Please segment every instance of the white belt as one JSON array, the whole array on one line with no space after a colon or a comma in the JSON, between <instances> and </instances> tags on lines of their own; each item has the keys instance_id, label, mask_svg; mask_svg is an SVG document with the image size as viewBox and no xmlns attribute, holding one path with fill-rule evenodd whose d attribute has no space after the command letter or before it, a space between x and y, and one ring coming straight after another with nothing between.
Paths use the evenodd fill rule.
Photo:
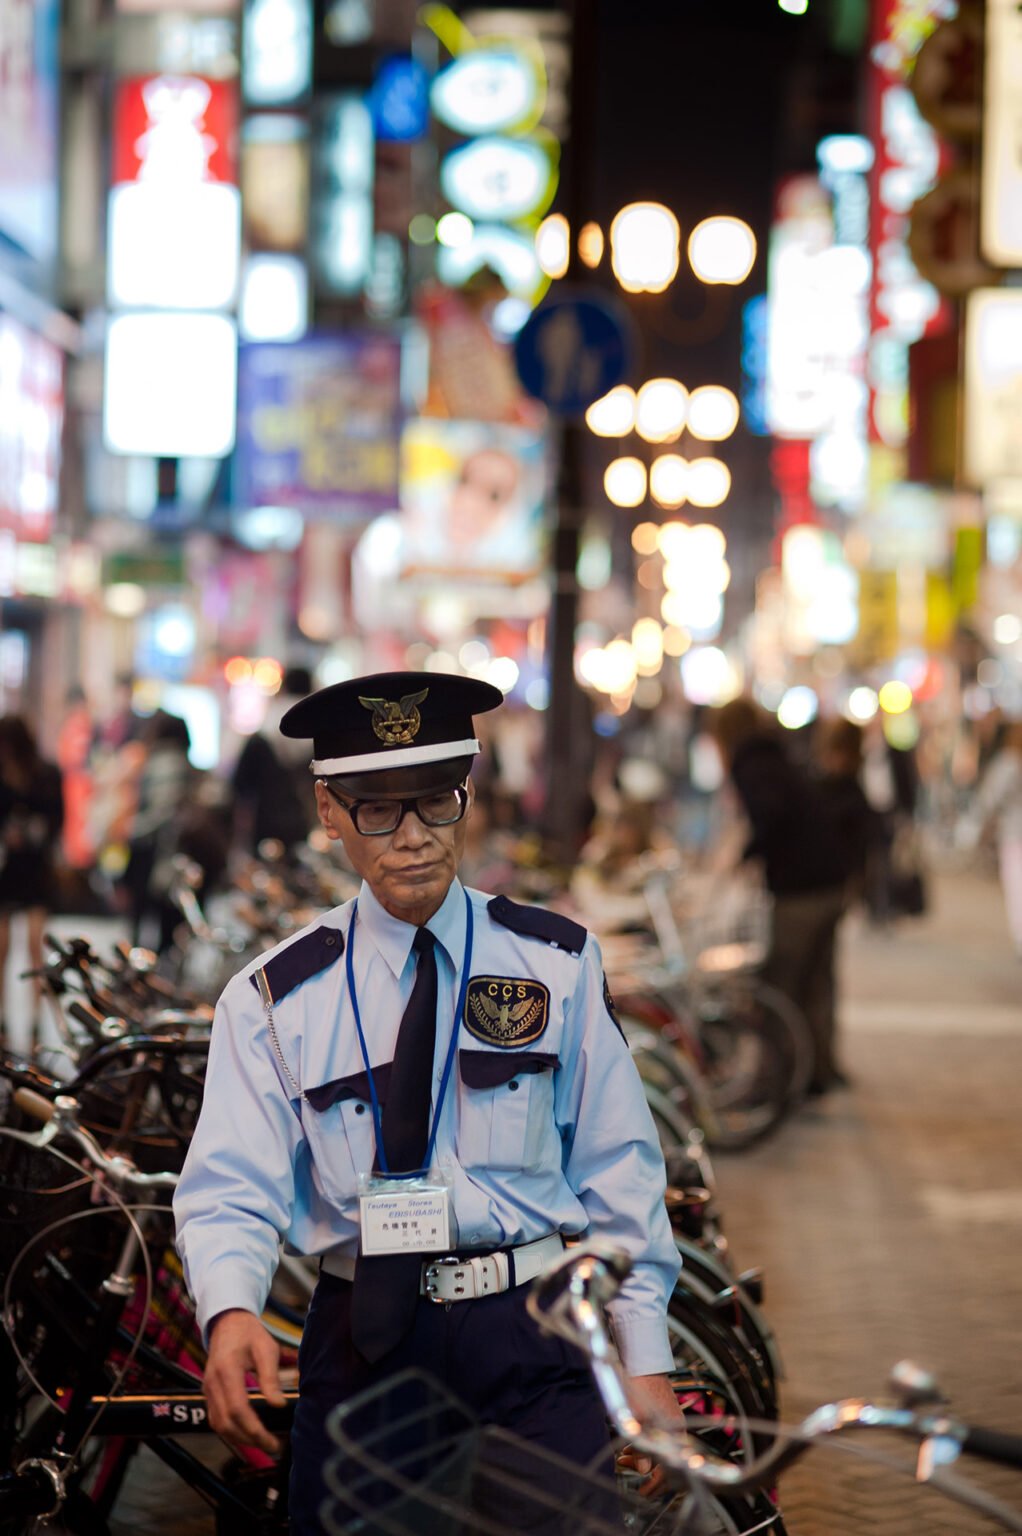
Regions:
<instances>
[{"instance_id":1,"label":"white belt","mask_svg":"<svg viewBox=\"0 0 1022 1536\"><path fill-rule=\"evenodd\" d=\"M499 1293L534 1279L563 1254L564 1242L560 1234L553 1234L508 1250L462 1258L455 1255L445 1255L423 1261L419 1292L437 1303L447 1304ZM355 1271L355 1256L333 1252L322 1256L320 1270L338 1278L352 1281Z\"/></svg>"}]
</instances>

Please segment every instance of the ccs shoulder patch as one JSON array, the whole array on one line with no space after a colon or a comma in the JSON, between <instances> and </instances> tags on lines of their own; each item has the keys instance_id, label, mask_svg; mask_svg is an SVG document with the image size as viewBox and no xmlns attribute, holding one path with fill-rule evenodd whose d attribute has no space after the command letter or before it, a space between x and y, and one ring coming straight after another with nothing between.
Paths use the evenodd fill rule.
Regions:
<instances>
[{"instance_id":1,"label":"ccs shoulder patch","mask_svg":"<svg viewBox=\"0 0 1022 1536\"><path fill-rule=\"evenodd\" d=\"M587 939L587 929L582 925L558 913L554 913L542 908L519 904L500 894L487 903L487 911L494 921L518 934L543 940L552 946L575 955L581 953Z\"/></svg>"},{"instance_id":2,"label":"ccs shoulder patch","mask_svg":"<svg viewBox=\"0 0 1022 1536\"><path fill-rule=\"evenodd\" d=\"M546 1029L549 1018L549 989L543 984L533 979L486 976L474 976L469 979L464 1012L464 1023L471 1034L487 1044L507 1049L515 1049L539 1039Z\"/></svg>"},{"instance_id":3,"label":"ccs shoulder patch","mask_svg":"<svg viewBox=\"0 0 1022 1536\"><path fill-rule=\"evenodd\" d=\"M317 927L269 959L261 969L272 1001L275 1005L305 981L333 965L344 953L344 937L341 930L323 927ZM255 989L260 990L259 971L255 971L249 978Z\"/></svg>"}]
</instances>

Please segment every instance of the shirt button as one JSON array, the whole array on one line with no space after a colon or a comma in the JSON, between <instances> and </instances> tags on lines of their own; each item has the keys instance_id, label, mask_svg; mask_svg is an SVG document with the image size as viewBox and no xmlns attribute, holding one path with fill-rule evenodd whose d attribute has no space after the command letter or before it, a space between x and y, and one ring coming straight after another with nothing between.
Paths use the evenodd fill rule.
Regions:
<instances>
[{"instance_id":1,"label":"shirt button","mask_svg":"<svg viewBox=\"0 0 1022 1536\"><path fill-rule=\"evenodd\" d=\"M336 938L333 936L327 936L324 941L326 947L334 947L336 943Z\"/></svg>"},{"instance_id":2,"label":"shirt button","mask_svg":"<svg viewBox=\"0 0 1022 1536\"><path fill-rule=\"evenodd\" d=\"M355 1112L357 1115L361 1115L365 1113L365 1107L364 1103L357 1103L355 1107Z\"/></svg>"},{"instance_id":3,"label":"shirt button","mask_svg":"<svg viewBox=\"0 0 1022 1536\"><path fill-rule=\"evenodd\" d=\"M517 1091L520 1086L518 1080L511 1080L508 1086L509 1086L510 1091Z\"/></svg>"}]
</instances>

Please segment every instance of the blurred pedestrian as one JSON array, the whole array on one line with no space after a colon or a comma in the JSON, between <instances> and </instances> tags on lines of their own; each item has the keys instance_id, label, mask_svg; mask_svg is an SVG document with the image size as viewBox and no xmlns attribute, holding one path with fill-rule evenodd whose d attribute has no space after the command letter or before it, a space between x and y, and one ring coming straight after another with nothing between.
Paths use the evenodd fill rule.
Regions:
<instances>
[{"instance_id":1,"label":"blurred pedestrian","mask_svg":"<svg viewBox=\"0 0 1022 1536\"><path fill-rule=\"evenodd\" d=\"M5 987L12 915L26 915L29 964L34 971L43 968L43 939L46 922L55 900L57 854L64 815L60 769L41 758L33 733L22 716L8 715L0 718L0 992ZM35 1043L42 989L41 979L34 982L34 1006L32 1038Z\"/></svg>"},{"instance_id":2,"label":"blurred pedestrian","mask_svg":"<svg viewBox=\"0 0 1022 1536\"><path fill-rule=\"evenodd\" d=\"M95 731L93 716L84 690L77 685L67 690L65 715L57 736L57 762L63 778L64 813L62 842L64 862L70 871L88 871L94 863L96 851L92 830L93 775L90 762Z\"/></svg>"},{"instance_id":3,"label":"blurred pedestrian","mask_svg":"<svg viewBox=\"0 0 1022 1536\"><path fill-rule=\"evenodd\" d=\"M779 988L805 1013L814 1043L814 1067L808 1090L814 1097L848 1082L835 1057L835 943L837 927L845 906L845 866L839 839L818 786L791 759L780 736L765 712L751 699L742 696L716 710L711 725L724 768L749 822L750 834L742 853L742 861L759 860L773 902L771 939L762 970L763 979Z\"/></svg>"},{"instance_id":4,"label":"blurred pedestrian","mask_svg":"<svg viewBox=\"0 0 1022 1536\"><path fill-rule=\"evenodd\" d=\"M279 692L271 701L261 730L247 738L230 779L235 801L234 840L238 847L255 856L264 840L278 841L287 853L303 842L318 823L312 784L308 770L308 751L305 744L280 735L279 722L288 709L312 692L313 682L309 669L294 666L285 672Z\"/></svg>"},{"instance_id":5,"label":"blurred pedestrian","mask_svg":"<svg viewBox=\"0 0 1022 1536\"><path fill-rule=\"evenodd\" d=\"M916 819L919 779L914 750L893 747L886 735L883 722L878 716L865 732L862 777L864 793L877 818L877 835L871 848L866 873L865 899L870 921L881 927L898 915L921 916L926 903Z\"/></svg>"},{"instance_id":6,"label":"blurred pedestrian","mask_svg":"<svg viewBox=\"0 0 1022 1536\"><path fill-rule=\"evenodd\" d=\"M197 892L200 896L221 877L226 864L227 836L204 792L206 778L189 762L190 734L185 720L159 710L151 719L147 735L147 754L140 778L138 803L131 831L124 885L128 894L133 944L149 940L161 955L170 947L180 914L171 897L175 857L183 855L199 866L203 878Z\"/></svg>"},{"instance_id":7,"label":"blurred pedestrian","mask_svg":"<svg viewBox=\"0 0 1022 1536\"><path fill-rule=\"evenodd\" d=\"M863 757L863 732L861 726L850 720L839 717L819 722L814 736L814 762L819 786L831 824L840 844L845 876L847 901L850 906L864 897L870 855L880 836L879 818L867 800L861 781Z\"/></svg>"},{"instance_id":8,"label":"blurred pedestrian","mask_svg":"<svg viewBox=\"0 0 1022 1536\"><path fill-rule=\"evenodd\" d=\"M986 834L992 834L996 843L1001 884L1009 930L1016 954L1022 960L1022 721L1012 721L1004 729L1001 745L990 760L979 783L974 805L964 820L962 842L975 846Z\"/></svg>"}]
</instances>

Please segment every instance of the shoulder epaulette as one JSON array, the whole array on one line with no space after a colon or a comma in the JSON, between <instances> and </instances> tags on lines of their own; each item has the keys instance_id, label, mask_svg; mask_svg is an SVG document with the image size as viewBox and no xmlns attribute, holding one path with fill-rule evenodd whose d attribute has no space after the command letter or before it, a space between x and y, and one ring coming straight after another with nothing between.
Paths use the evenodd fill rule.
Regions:
<instances>
[{"instance_id":1,"label":"shoulder epaulette","mask_svg":"<svg viewBox=\"0 0 1022 1536\"><path fill-rule=\"evenodd\" d=\"M261 991L259 978L260 970L264 978L272 1001L275 1005L304 982L334 964L344 953L344 937L341 930L318 926L273 956L249 978L254 987Z\"/></svg>"},{"instance_id":2,"label":"shoulder epaulette","mask_svg":"<svg viewBox=\"0 0 1022 1536\"><path fill-rule=\"evenodd\" d=\"M576 955L582 951L587 937L587 928L560 914L542 908L519 904L500 894L487 903L487 911L493 920L516 933L542 940L555 947Z\"/></svg>"}]
</instances>

